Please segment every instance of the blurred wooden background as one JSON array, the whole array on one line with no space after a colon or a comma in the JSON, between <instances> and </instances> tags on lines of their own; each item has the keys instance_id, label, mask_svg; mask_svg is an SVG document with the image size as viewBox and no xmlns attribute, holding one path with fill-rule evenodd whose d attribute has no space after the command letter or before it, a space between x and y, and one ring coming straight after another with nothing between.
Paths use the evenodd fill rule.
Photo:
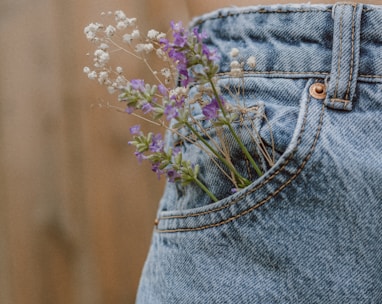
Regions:
<instances>
[{"instance_id":1,"label":"blurred wooden background","mask_svg":"<svg viewBox=\"0 0 382 304\"><path fill-rule=\"evenodd\" d=\"M83 34L83 29L88 23L99 20L99 14L103 11L122 9L130 16L139 17L142 29L156 28L166 30L171 19L187 21L186 10L182 1L172 0L0 0L0 304L111 304L134 303L139 278L149 245L157 205L163 186L148 169L137 164L128 145L130 116L97 108L98 97L112 102L116 96L111 96L82 73L83 67L92 61L84 55L91 49ZM132 76L145 77L146 70L131 62Z\"/></svg>"}]
</instances>

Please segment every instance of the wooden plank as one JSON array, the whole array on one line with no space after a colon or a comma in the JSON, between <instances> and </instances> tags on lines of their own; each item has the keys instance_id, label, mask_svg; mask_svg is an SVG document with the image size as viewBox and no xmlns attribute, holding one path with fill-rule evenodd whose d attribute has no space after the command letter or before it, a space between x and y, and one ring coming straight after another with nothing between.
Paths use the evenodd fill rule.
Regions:
<instances>
[{"instance_id":1,"label":"wooden plank","mask_svg":"<svg viewBox=\"0 0 382 304\"><path fill-rule=\"evenodd\" d=\"M152 173L137 164L128 145L128 126L132 123L131 117L90 107L101 97L111 98L82 74L82 66L86 64L87 43L82 32L84 26L97 18L99 12L121 8L141 17L147 29L158 24L163 28L165 20L177 15L185 19L185 11L181 1L155 1L151 0L127 1L74 0L62 1L45 0L27 1L2 1L0 15L0 65L0 174L0 302L6 304L77 303L81 304L114 303L133 303L141 271L148 249L158 200L163 186ZM146 77L147 72L137 65L130 64L138 77Z\"/></svg>"}]
</instances>

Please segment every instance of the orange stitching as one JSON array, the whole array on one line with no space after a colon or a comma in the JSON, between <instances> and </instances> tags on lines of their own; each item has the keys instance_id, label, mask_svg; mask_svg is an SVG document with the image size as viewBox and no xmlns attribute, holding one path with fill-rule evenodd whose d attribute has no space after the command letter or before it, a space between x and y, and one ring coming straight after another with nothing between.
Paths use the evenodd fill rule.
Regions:
<instances>
[{"instance_id":1,"label":"orange stitching","mask_svg":"<svg viewBox=\"0 0 382 304\"><path fill-rule=\"evenodd\" d=\"M360 74L359 77L372 78L382 78L382 75L374 75L364 74Z\"/></svg>"},{"instance_id":2,"label":"orange stitching","mask_svg":"<svg viewBox=\"0 0 382 304\"><path fill-rule=\"evenodd\" d=\"M286 159L284 164L281 167L265 180L254 188L249 191L244 193L234 200L228 203L221 207L206 211L193 214L185 215L164 216L159 218L160 219L170 219L181 218L194 217L207 214L214 212L216 212L226 208L236 203L244 197L256 191L260 188L266 184L281 172L291 160L294 155L295 151L292 152L290 156ZM310 97L306 105L306 112L304 116L304 119L303 124L301 128L300 134L296 145L296 150L299 145L300 145L302 138L303 133L304 133L307 120L308 111L308 107L310 103L311 100Z\"/></svg>"},{"instance_id":3,"label":"orange stitching","mask_svg":"<svg viewBox=\"0 0 382 304\"><path fill-rule=\"evenodd\" d=\"M340 103L344 103L344 109L346 105L346 104L350 102L350 100L335 98L331 98L330 100L331 102Z\"/></svg>"},{"instance_id":4,"label":"orange stitching","mask_svg":"<svg viewBox=\"0 0 382 304\"><path fill-rule=\"evenodd\" d=\"M235 220L240 217L245 215L249 213L263 205L279 193L287 186L298 176L305 166L313 154L316 147L317 142L322 129L325 105L323 103L322 110L320 116L320 120L319 124L314 141L308 155L303 162L296 172L287 182L282 185L278 189L263 200L259 202L259 203L244 211L223 221L216 223L194 228L182 228L171 230L156 230L156 232L161 233L181 232L194 231L201 230L209 228L217 227Z\"/></svg>"}]
</instances>

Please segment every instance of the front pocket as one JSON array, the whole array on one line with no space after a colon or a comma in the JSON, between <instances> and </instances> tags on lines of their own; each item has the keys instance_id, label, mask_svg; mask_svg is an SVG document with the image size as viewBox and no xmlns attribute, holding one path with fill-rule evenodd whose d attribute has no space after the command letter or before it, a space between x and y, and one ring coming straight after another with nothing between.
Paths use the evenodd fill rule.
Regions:
<instances>
[{"instance_id":1,"label":"front pocket","mask_svg":"<svg viewBox=\"0 0 382 304\"><path fill-rule=\"evenodd\" d=\"M231 221L254 210L269 201L288 186L302 170L313 152L317 142L324 109L319 101L310 99L308 91L314 80L270 79L249 79L247 83L253 94L247 89L245 102L250 104L246 106L257 106L263 110L265 115L258 115L255 119L255 125L259 128L258 133L276 159L276 163L268 169L258 154L257 158L265 171L264 175L259 178L252 178L253 183L247 187L234 194L230 193L231 187L229 182L212 169L210 160L192 145L185 147L184 153L196 159L203 169L201 175L205 183L210 187L218 191L220 201L213 203L199 190L193 186L183 189L173 184L168 184L160 206L157 230L159 232L188 231L205 229L218 226ZM241 170L248 170L245 159L236 154L235 159L242 164ZM252 153L257 154L256 147L252 147ZM243 125L237 125L236 128L243 128ZM300 96L296 99L297 89ZM238 148L232 147L234 152ZM243 136L247 136L244 131Z\"/></svg>"},{"instance_id":2,"label":"front pocket","mask_svg":"<svg viewBox=\"0 0 382 304\"><path fill-rule=\"evenodd\" d=\"M208 150L201 140L191 133L185 132L183 136L174 140L176 146L181 150L183 158L189 160L194 164L200 165L199 180L220 200L232 194L237 188L237 184L234 177L226 165ZM212 146L231 163L241 176L250 181L257 179L258 175L252 166L227 126L223 126L217 127L212 125L210 121L204 121L202 115L195 119L201 119L194 123L194 128L198 130L205 141ZM231 125L235 133L243 143L251 155L262 172L268 170L269 166L263 154L260 150L259 136L258 132L264 122L264 104L260 102L252 105L245 114L241 114ZM179 183L174 185L177 190L176 204L175 209L182 210L200 207L212 203L211 198L197 185L193 183L183 186Z\"/></svg>"}]
</instances>

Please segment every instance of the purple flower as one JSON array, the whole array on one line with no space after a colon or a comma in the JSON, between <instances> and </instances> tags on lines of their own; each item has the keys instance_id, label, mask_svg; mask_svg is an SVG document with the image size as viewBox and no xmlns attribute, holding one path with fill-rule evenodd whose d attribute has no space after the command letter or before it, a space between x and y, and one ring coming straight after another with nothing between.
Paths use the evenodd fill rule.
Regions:
<instances>
[{"instance_id":1,"label":"purple flower","mask_svg":"<svg viewBox=\"0 0 382 304\"><path fill-rule=\"evenodd\" d=\"M187 41L187 36L182 32L174 32L173 34L174 40L173 42L174 46L181 48L182 48L186 45Z\"/></svg>"},{"instance_id":2,"label":"purple flower","mask_svg":"<svg viewBox=\"0 0 382 304\"><path fill-rule=\"evenodd\" d=\"M168 121L172 119L177 117L179 113L178 112L177 108L176 107L171 105L167 105L165 108L164 113L165 116Z\"/></svg>"},{"instance_id":3,"label":"purple flower","mask_svg":"<svg viewBox=\"0 0 382 304\"><path fill-rule=\"evenodd\" d=\"M194 81L194 78L190 76L187 70L182 70L184 71L179 71L179 73L181 76L181 85L185 87L190 83Z\"/></svg>"},{"instance_id":4,"label":"purple flower","mask_svg":"<svg viewBox=\"0 0 382 304\"><path fill-rule=\"evenodd\" d=\"M181 154L181 148L179 147L174 147L172 150L172 156L177 156L180 152Z\"/></svg>"},{"instance_id":5,"label":"purple flower","mask_svg":"<svg viewBox=\"0 0 382 304\"><path fill-rule=\"evenodd\" d=\"M177 69L178 71L187 68L187 58L184 50L183 52L177 50L173 48L171 48L168 52L169 57L173 60L174 63L176 63Z\"/></svg>"},{"instance_id":6,"label":"purple flower","mask_svg":"<svg viewBox=\"0 0 382 304\"><path fill-rule=\"evenodd\" d=\"M140 129L140 125L135 125L131 127L130 128L130 133L133 135L137 135L141 133Z\"/></svg>"},{"instance_id":7,"label":"purple flower","mask_svg":"<svg viewBox=\"0 0 382 304\"><path fill-rule=\"evenodd\" d=\"M171 169L172 170L168 170L167 173L168 181L170 182L174 182L179 179L180 179L181 175L175 170Z\"/></svg>"},{"instance_id":8,"label":"purple flower","mask_svg":"<svg viewBox=\"0 0 382 304\"><path fill-rule=\"evenodd\" d=\"M145 91L145 85L144 80L140 79L132 79L130 82L131 86L133 89L138 91L143 92Z\"/></svg>"},{"instance_id":9,"label":"purple flower","mask_svg":"<svg viewBox=\"0 0 382 304\"><path fill-rule=\"evenodd\" d=\"M184 105L185 101L185 96L181 95L181 96L174 94L172 95L171 95L170 99L174 101L175 103L175 107L178 109L182 107Z\"/></svg>"},{"instance_id":10,"label":"purple flower","mask_svg":"<svg viewBox=\"0 0 382 304\"><path fill-rule=\"evenodd\" d=\"M146 102L148 103L143 104L142 108L141 108L144 114L146 114L152 111L153 109L153 107L150 103Z\"/></svg>"},{"instance_id":11,"label":"purple flower","mask_svg":"<svg viewBox=\"0 0 382 304\"><path fill-rule=\"evenodd\" d=\"M143 154L143 153L137 151L135 152L134 153L134 154L136 157L139 163L143 163L141 162L146 158Z\"/></svg>"},{"instance_id":12,"label":"purple flower","mask_svg":"<svg viewBox=\"0 0 382 304\"><path fill-rule=\"evenodd\" d=\"M168 90L164 85L160 84L158 86L158 90L161 95L165 97L169 96L168 95Z\"/></svg>"},{"instance_id":13,"label":"purple flower","mask_svg":"<svg viewBox=\"0 0 382 304\"><path fill-rule=\"evenodd\" d=\"M194 29L193 27L193 33L199 43L202 43L203 40L207 38L208 38L208 37L207 33L203 31L201 33L197 30L199 29L195 27Z\"/></svg>"},{"instance_id":14,"label":"purple flower","mask_svg":"<svg viewBox=\"0 0 382 304\"><path fill-rule=\"evenodd\" d=\"M154 153L158 152L162 152L164 147L164 143L162 139L162 135L159 133L155 135L154 135L151 142L149 146L150 151Z\"/></svg>"},{"instance_id":15,"label":"purple flower","mask_svg":"<svg viewBox=\"0 0 382 304\"><path fill-rule=\"evenodd\" d=\"M131 114L134 112L134 107L130 106L128 106L125 110L126 113Z\"/></svg>"},{"instance_id":16,"label":"purple flower","mask_svg":"<svg viewBox=\"0 0 382 304\"><path fill-rule=\"evenodd\" d=\"M165 173L161 168L160 170L160 164L159 162L157 163L153 163L152 166L152 171L156 173L158 178L159 180L160 178L160 176Z\"/></svg>"},{"instance_id":17,"label":"purple flower","mask_svg":"<svg viewBox=\"0 0 382 304\"><path fill-rule=\"evenodd\" d=\"M202 51L205 56L206 56L208 60L215 62L221 58L215 49L211 49L205 45L202 46Z\"/></svg>"},{"instance_id":18,"label":"purple flower","mask_svg":"<svg viewBox=\"0 0 382 304\"><path fill-rule=\"evenodd\" d=\"M185 32L185 30L181 21L174 23L176 22L172 21L170 23L171 29L172 27L173 32L177 33L181 32Z\"/></svg>"},{"instance_id":19,"label":"purple flower","mask_svg":"<svg viewBox=\"0 0 382 304\"><path fill-rule=\"evenodd\" d=\"M219 107L218 101L214 98L213 98L210 103L203 107L202 112L207 119L214 119L218 117L218 113Z\"/></svg>"},{"instance_id":20,"label":"purple flower","mask_svg":"<svg viewBox=\"0 0 382 304\"><path fill-rule=\"evenodd\" d=\"M159 41L160 44L163 45L163 50L166 51L167 51L169 47L169 43L170 44L168 39L164 38L160 38Z\"/></svg>"}]
</instances>

